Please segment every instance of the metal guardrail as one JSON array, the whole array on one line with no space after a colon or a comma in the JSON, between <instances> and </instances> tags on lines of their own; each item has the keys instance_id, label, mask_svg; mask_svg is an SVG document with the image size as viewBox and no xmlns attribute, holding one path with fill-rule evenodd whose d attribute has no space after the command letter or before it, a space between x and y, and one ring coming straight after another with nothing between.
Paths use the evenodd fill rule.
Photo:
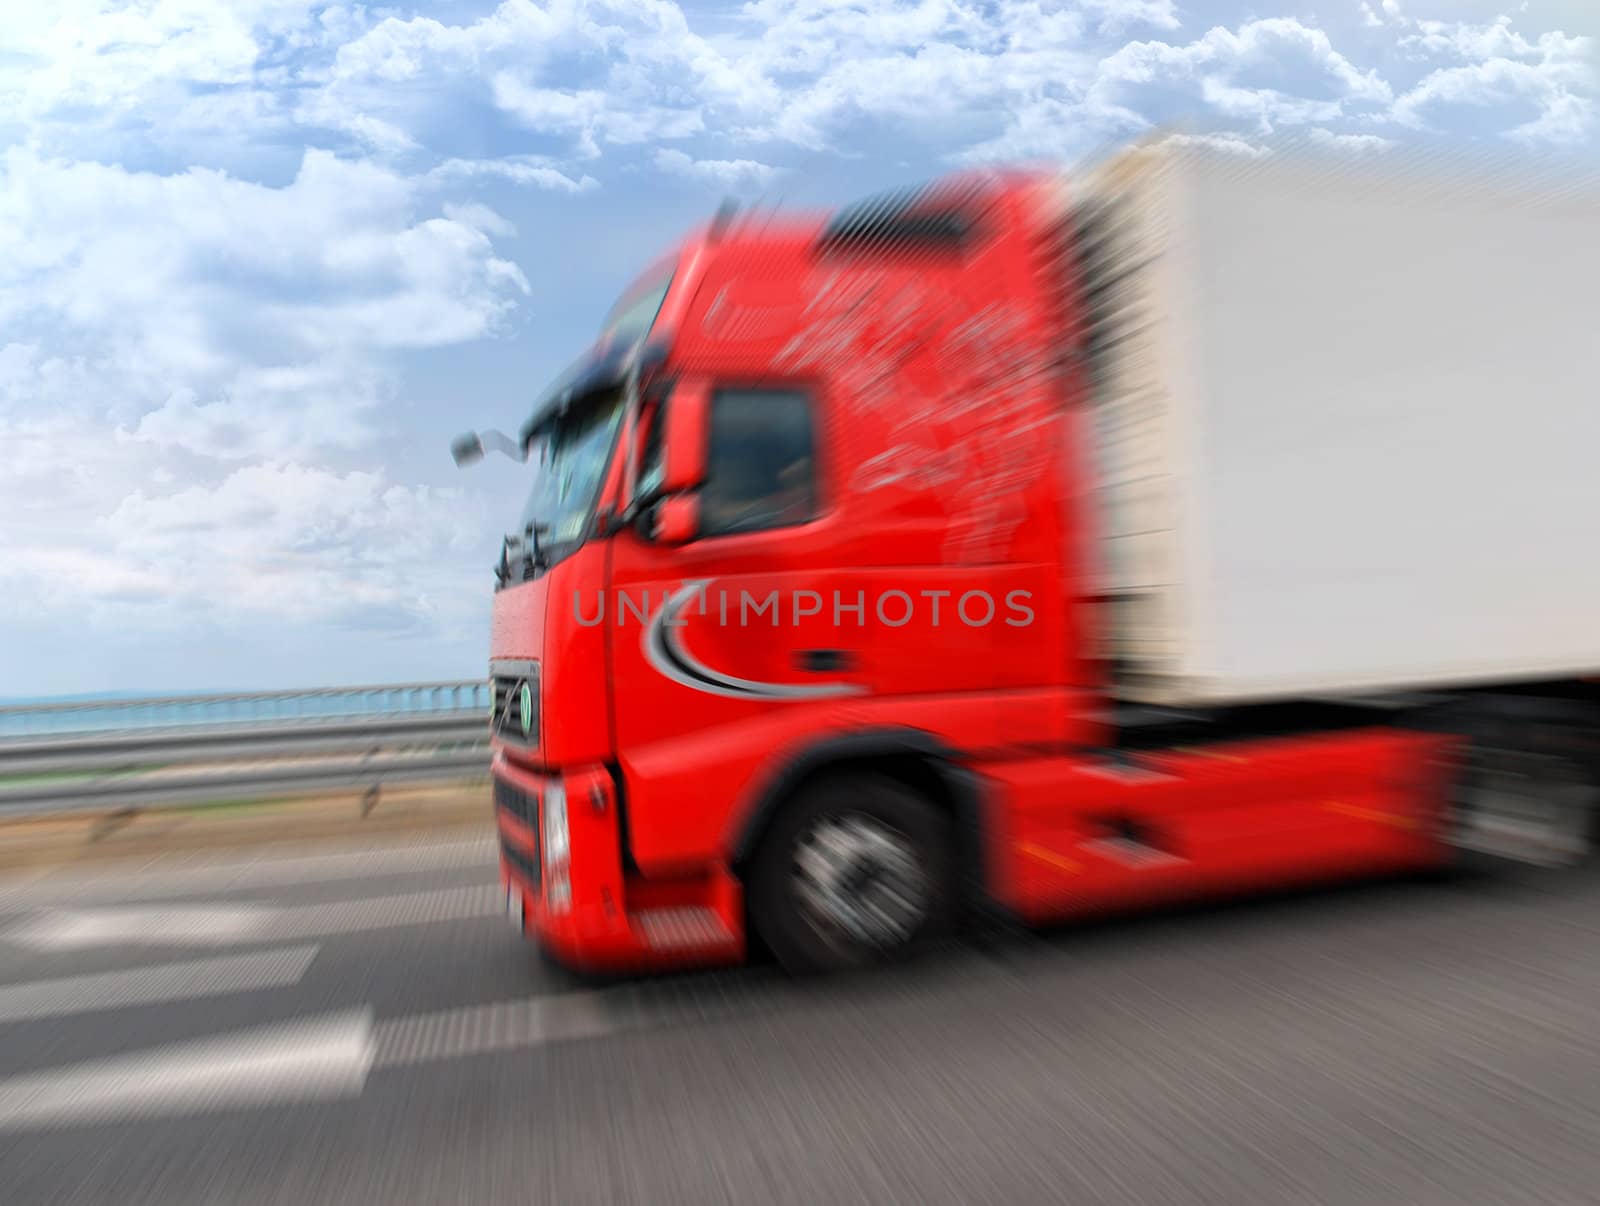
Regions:
<instances>
[{"instance_id":1,"label":"metal guardrail","mask_svg":"<svg viewBox=\"0 0 1600 1206\"><path fill-rule=\"evenodd\" d=\"M0 705L0 738L64 732L164 728L195 724L273 722L323 718L433 714L476 709L482 716L490 706L490 685L485 679L274 691L221 693L125 698L55 700Z\"/></svg>"},{"instance_id":2,"label":"metal guardrail","mask_svg":"<svg viewBox=\"0 0 1600 1206\"><path fill-rule=\"evenodd\" d=\"M349 715L266 722L141 726L93 731L82 729L0 741L0 818L94 809L121 812L168 804L243 801L333 790L363 790L363 812L372 810L384 785L458 781L487 776L489 763L488 686L484 682L283 693L279 697L344 699L427 689L437 693L427 702L468 698L474 706L429 710L424 706L388 715ZM265 693L249 696L180 697L186 705L204 699L265 701ZM131 715L162 700L113 701ZM42 707L70 711L76 702Z\"/></svg>"}]
</instances>

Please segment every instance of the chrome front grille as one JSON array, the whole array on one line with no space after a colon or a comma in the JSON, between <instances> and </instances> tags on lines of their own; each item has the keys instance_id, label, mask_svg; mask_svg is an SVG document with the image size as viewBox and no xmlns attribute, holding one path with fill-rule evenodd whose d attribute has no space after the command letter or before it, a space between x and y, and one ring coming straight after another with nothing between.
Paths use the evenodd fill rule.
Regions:
<instances>
[{"instance_id":1,"label":"chrome front grille","mask_svg":"<svg viewBox=\"0 0 1600 1206\"><path fill-rule=\"evenodd\" d=\"M532 887L537 888L541 886L541 869L538 859L529 857L525 852L502 841L502 853L506 859L528 883Z\"/></svg>"},{"instance_id":2,"label":"chrome front grille","mask_svg":"<svg viewBox=\"0 0 1600 1206\"><path fill-rule=\"evenodd\" d=\"M541 879L539 808L537 796L503 780L494 779L493 794L497 812L515 819L527 828L532 838L532 851L512 843L502 830L500 836L501 853L533 884L538 885Z\"/></svg>"},{"instance_id":3,"label":"chrome front grille","mask_svg":"<svg viewBox=\"0 0 1600 1206\"><path fill-rule=\"evenodd\" d=\"M538 800L534 793L526 792L503 780L498 779L494 780L494 798L497 809L518 820L537 834L538 830Z\"/></svg>"},{"instance_id":4,"label":"chrome front grille","mask_svg":"<svg viewBox=\"0 0 1600 1206\"><path fill-rule=\"evenodd\" d=\"M539 664L533 661L496 661L491 664L493 695L492 730L497 737L508 743L529 748L539 746L541 718Z\"/></svg>"}]
</instances>

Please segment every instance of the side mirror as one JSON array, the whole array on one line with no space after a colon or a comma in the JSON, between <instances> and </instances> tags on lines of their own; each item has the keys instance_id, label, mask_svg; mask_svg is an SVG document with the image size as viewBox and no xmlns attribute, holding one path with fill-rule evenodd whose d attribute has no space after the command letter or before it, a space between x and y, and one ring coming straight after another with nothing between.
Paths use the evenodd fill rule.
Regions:
<instances>
[{"instance_id":1,"label":"side mirror","mask_svg":"<svg viewBox=\"0 0 1600 1206\"><path fill-rule=\"evenodd\" d=\"M475 433L466 433L455 438L451 444L451 454L456 466L463 468L472 465L484 457L485 451L481 438Z\"/></svg>"},{"instance_id":2,"label":"side mirror","mask_svg":"<svg viewBox=\"0 0 1600 1206\"><path fill-rule=\"evenodd\" d=\"M670 496L697 489L704 484L707 475L710 407L710 387L705 382L681 382L674 392L667 407L662 469L661 492Z\"/></svg>"},{"instance_id":3,"label":"side mirror","mask_svg":"<svg viewBox=\"0 0 1600 1206\"><path fill-rule=\"evenodd\" d=\"M660 500L654 511L654 526L653 539L658 543L669 545L679 545L692 541L700 532L700 507L698 497L692 494L680 494Z\"/></svg>"},{"instance_id":4,"label":"side mirror","mask_svg":"<svg viewBox=\"0 0 1600 1206\"><path fill-rule=\"evenodd\" d=\"M457 466L462 469L482 459L490 451L497 451L519 463L526 461L527 451L516 441L498 430L490 430L480 433L466 433L455 438L451 444L451 455Z\"/></svg>"}]
</instances>

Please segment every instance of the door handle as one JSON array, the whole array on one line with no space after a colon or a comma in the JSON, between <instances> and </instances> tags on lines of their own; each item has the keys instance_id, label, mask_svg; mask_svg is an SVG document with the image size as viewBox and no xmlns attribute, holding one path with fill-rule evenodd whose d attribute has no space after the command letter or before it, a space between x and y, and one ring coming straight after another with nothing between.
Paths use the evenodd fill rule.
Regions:
<instances>
[{"instance_id":1,"label":"door handle","mask_svg":"<svg viewBox=\"0 0 1600 1206\"><path fill-rule=\"evenodd\" d=\"M851 669L854 665L854 657L846 651L837 649L806 649L798 652L796 658L800 668L808 672L825 673Z\"/></svg>"}]
</instances>

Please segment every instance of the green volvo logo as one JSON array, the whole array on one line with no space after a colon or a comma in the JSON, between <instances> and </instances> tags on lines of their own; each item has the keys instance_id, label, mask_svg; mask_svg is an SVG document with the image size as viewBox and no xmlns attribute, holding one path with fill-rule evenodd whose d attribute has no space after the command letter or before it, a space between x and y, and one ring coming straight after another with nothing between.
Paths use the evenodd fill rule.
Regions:
<instances>
[{"instance_id":1,"label":"green volvo logo","mask_svg":"<svg viewBox=\"0 0 1600 1206\"><path fill-rule=\"evenodd\" d=\"M534 706L532 689L529 683L523 682L520 687L519 696L519 718L522 731L525 737L531 736L533 721Z\"/></svg>"}]
</instances>

